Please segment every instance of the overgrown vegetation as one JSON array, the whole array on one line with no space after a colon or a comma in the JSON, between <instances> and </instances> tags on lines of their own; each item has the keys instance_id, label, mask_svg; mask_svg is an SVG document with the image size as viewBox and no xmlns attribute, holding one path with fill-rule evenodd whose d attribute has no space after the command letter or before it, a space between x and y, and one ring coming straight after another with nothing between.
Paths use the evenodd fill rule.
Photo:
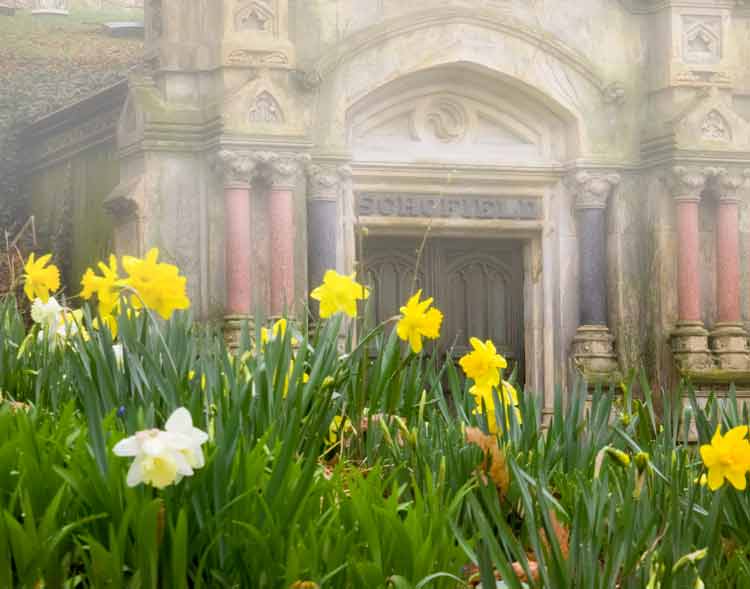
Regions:
<instances>
[{"instance_id":1,"label":"overgrown vegetation","mask_svg":"<svg viewBox=\"0 0 750 589\"><path fill-rule=\"evenodd\" d=\"M632 399L630 382L616 391L557 391L553 413L543 428L541 399L531 391L520 395L519 415L495 398L497 436L488 435L487 411L479 414L469 386L452 360L412 353L384 326L348 325L338 313L312 329L291 326L263 335L243 332L238 351L228 351L220 334L193 323L184 312L163 323L122 303L115 343L110 329L97 328L86 306L78 328L62 337L25 326L12 297L0 303L0 539L0 587L283 587L380 588L494 586L497 577L505 587L664 588L750 586L750 502L746 493L725 485L714 493L700 483L703 465L689 442L690 428L706 443L717 427L749 423L734 397L700 408L688 391L685 409L678 392L665 398L663 417L655 412L647 382L642 381L643 399ZM125 484L130 461L112 454L114 444L135 432L161 426L177 407L187 407L197 428L207 432L206 465L165 489Z\"/></svg>"}]
</instances>

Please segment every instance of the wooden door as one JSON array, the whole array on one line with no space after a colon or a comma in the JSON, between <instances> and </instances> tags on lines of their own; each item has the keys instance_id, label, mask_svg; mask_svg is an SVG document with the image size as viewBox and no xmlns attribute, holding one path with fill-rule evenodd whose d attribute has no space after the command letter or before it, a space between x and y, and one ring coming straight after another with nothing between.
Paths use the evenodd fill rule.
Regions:
<instances>
[{"instance_id":1,"label":"wooden door","mask_svg":"<svg viewBox=\"0 0 750 589\"><path fill-rule=\"evenodd\" d=\"M521 242L513 240L459 239L444 238L427 240L420 254L421 240L409 238L380 237L365 239L363 257L365 279L374 292L370 304L370 319L379 322L398 314L400 307L416 289L422 288L425 296L432 296L445 317L438 346L439 353L451 352L457 359L470 349L469 338L491 339L512 366L518 365L518 377L523 378L523 271Z\"/></svg>"}]
</instances>

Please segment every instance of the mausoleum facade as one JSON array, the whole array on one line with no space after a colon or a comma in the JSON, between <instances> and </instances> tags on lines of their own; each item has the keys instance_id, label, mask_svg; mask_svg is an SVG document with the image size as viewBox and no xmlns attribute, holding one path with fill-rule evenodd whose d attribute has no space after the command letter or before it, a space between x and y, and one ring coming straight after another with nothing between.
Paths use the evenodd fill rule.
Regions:
<instances>
[{"instance_id":1,"label":"mausoleum facade","mask_svg":"<svg viewBox=\"0 0 750 589\"><path fill-rule=\"evenodd\" d=\"M61 142L49 120L36 122L29 137L30 178L77 152L71 146L110 133L117 180L100 199L112 224L112 243L118 253L140 254L154 245L186 272L195 312L203 318L221 317L230 333L246 318L305 312L306 295L328 268L357 273L373 287L372 317L387 320L418 286L435 299L447 318L438 350L461 353L471 336L491 338L518 369L520 378L551 405L556 385L566 386L581 371L591 380L614 380L640 366L663 385L684 374L698 382L750 384L750 223L747 188L750 171L750 4L731 0L417 0L145 0L146 67L119 90L121 98L99 130Z\"/></svg>"}]
</instances>

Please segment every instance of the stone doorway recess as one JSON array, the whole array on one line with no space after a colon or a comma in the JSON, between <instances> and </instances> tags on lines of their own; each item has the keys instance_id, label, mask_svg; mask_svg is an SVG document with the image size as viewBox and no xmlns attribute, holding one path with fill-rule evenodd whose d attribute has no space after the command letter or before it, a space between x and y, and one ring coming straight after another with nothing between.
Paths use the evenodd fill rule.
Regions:
<instances>
[{"instance_id":1,"label":"stone doorway recess","mask_svg":"<svg viewBox=\"0 0 750 589\"><path fill-rule=\"evenodd\" d=\"M435 305L444 312L444 320L438 345L439 355L450 351L456 359L470 350L469 338L491 339L509 362L508 375L516 366L519 381L524 381L523 241L507 239L433 237L423 241L417 237L379 236L364 239L362 244L363 276L374 293L369 306L372 320L380 322L398 314L400 306L420 287L424 297L434 297Z\"/></svg>"}]
</instances>

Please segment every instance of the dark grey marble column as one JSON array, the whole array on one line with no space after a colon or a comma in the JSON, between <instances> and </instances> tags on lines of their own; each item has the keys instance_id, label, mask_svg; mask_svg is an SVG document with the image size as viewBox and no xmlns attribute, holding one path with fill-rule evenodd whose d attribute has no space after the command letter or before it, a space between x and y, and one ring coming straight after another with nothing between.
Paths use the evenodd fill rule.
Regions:
<instances>
[{"instance_id":1,"label":"dark grey marble column","mask_svg":"<svg viewBox=\"0 0 750 589\"><path fill-rule=\"evenodd\" d=\"M580 276L580 325L607 325L607 303L606 282L607 270L605 228L605 208L577 208L577 219L579 246Z\"/></svg>"},{"instance_id":2,"label":"dark grey marble column","mask_svg":"<svg viewBox=\"0 0 750 589\"><path fill-rule=\"evenodd\" d=\"M308 253L308 289L311 290L320 284L326 271L337 268L338 216L338 202L342 183L350 174L349 168L345 167L322 166L317 164L309 167L308 174L309 179L307 205ZM313 306L312 311L317 316L317 303L312 301Z\"/></svg>"},{"instance_id":3,"label":"dark grey marble column","mask_svg":"<svg viewBox=\"0 0 750 589\"><path fill-rule=\"evenodd\" d=\"M614 349L614 339L608 327L607 290L607 275L606 206L613 189L621 180L618 174L596 174L580 170L575 177L572 188L576 191L575 202L579 251L580 322L573 344L574 365L590 380L609 380L617 374L618 364Z\"/></svg>"}]
</instances>

